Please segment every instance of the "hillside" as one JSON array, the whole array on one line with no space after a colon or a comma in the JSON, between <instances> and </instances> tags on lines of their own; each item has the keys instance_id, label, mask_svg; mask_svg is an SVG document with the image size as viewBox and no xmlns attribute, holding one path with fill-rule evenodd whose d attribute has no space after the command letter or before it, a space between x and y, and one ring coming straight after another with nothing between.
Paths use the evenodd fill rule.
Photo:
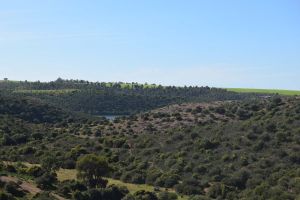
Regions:
<instances>
[{"instance_id":1,"label":"hillside","mask_svg":"<svg viewBox=\"0 0 300 200\"><path fill-rule=\"evenodd\" d=\"M17 97L30 97L42 100L43 101L54 106L74 111L87 113L95 115L124 115L133 114L150 110L172 104L188 102L203 102L227 100L239 100L249 98L254 98L258 96L254 94L242 94L234 92L230 92L223 89L204 87L181 87L154 85L133 83L117 83L91 82L79 80L67 80L60 79L50 82L38 82L4 81L0 82L0 90L5 93L8 93Z\"/></svg>"},{"instance_id":2,"label":"hillside","mask_svg":"<svg viewBox=\"0 0 300 200\"><path fill-rule=\"evenodd\" d=\"M0 94L0 115L3 116L8 116L17 118L30 122L45 123L43 122L53 123L61 121L69 117L71 118L74 117L70 114L72 113L63 112L62 109L57 108L52 106L52 107L38 99L22 98L16 98L11 96L3 95Z\"/></svg>"},{"instance_id":3,"label":"hillside","mask_svg":"<svg viewBox=\"0 0 300 200\"><path fill-rule=\"evenodd\" d=\"M12 146L19 145L30 142L37 143L44 138L46 139L55 138L59 134L67 130L68 126L80 126L80 124L85 124L89 125L97 121L97 123L104 123L108 120L101 118L96 118L82 114L74 113L46 104L38 99L26 98L18 98L14 96L9 96L0 94L0 137L1 146ZM28 148L33 149L33 146ZM1 155L6 155L5 153Z\"/></svg>"},{"instance_id":4,"label":"hillside","mask_svg":"<svg viewBox=\"0 0 300 200\"><path fill-rule=\"evenodd\" d=\"M92 153L106 157L114 171L108 176L122 181L137 184L148 184L165 188L174 188L179 195L188 195L192 199L294 199L299 196L300 158L298 153L300 149L300 100L296 97L277 97L262 99L238 101L222 101L207 103L186 103L168 106L143 113L110 121L103 119L91 119L85 118L69 120L63 110L51 112L54 107L47 107L45 112L42 105L29 103L25 100L15 100L4 97L1 101L2 107L0 120L1 146L0 159L7 161L25 161L33 163L43 163L46 158L55 158L55 166L63 168L74 169L77 161L84 155ZM9 103L14 102L12 108L25 109L24 113L36 113L25 117L14 112L13 109L5 110ZM60 191L60 187L71 187L68 182L64 183L57 182L51 190ZM51 115L53 120L42 118L32 119L39 115L43 116ZM67 193L60 193L69 199L73 189L69 188ZM21 133L27 135L24 140ZM22 174L22 170L16 172Z\"/></svg>"}]
</instances>

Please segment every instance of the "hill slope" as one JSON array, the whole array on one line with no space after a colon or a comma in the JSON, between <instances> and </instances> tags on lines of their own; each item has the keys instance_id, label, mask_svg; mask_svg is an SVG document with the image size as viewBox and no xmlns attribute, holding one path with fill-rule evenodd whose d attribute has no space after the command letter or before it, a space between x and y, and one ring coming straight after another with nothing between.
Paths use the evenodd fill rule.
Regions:
<instances>
[{"instance_id":1,"label":"hill slope","mask_svg":"<svg viewBox=\"0 0 300 200\"><path fill-rule=\"evenodd\" d=\"M83 112L96 115L126 115L146 111L157 108L176 103L189 102L205 102L221 100L239 100L258 96L251 94L241 94L227 91L223 89L204 87L179 87L167 86L130 83L104 83L73 80L65 80L59 79L55 81L46 83L42 82L15 82L7 81L0 82L0 89L4 92L12 94L16 96L24 96L37 98L49 104L66 109Z\"/></svg>"},{"instance_id":2,"label":"hill slope","mask_svg":"<svg viewBox=\"0 0 300 200\"><path fill-rule=\"evenodd\" d=\"M14 138L18 129L23 126L17 120L7 123L7 118L16 118L14 113L5 113L5 117L0 120L2 137L1 156L3 160L39 162L47 155L53 155L60 167L74 169L76 160L85 154L94 153L107 157L114 169L111 177L127 182L139 184L145 183L162 187L175 188L178 193L191 196L198 195L195 199L283 199L294 199L299 196L300 159L299 155L300 147L300 100L296 98L281 98L277 97L272 99L243 101L219 102L205 104L201 103L175 105L128 117L118 119L113 122L84 120L79 123L53 123L45 127L41 122L29 122L30 131L45 131L45 135L38 137L31 135L24 141L16 143L5 143L6 136Z\"/></svg>"}]
</instances>

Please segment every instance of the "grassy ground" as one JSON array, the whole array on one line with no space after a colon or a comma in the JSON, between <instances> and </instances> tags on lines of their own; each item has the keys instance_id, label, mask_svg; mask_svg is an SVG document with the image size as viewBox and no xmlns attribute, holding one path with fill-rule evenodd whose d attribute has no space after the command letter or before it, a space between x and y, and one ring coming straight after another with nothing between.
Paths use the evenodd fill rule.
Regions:
<instances>
[{"instance_id":1,"label":"grassy ground","mask_svg":"<svg viewBox=\"0 0 300 200\"><path fill-rule=\"evenodd\" d=\"M271 94L290 95L288 96L295 95L300 95L300 91L296 90L287 90L267 89L261 89L241 88L225 88L229 91L245 93L258 93L267 94ZM62 89L60 90L15 90L14 93L33 94L53 94L57 95L61 94L72 93L80 90L76 89ZM126 88L130 89L134 86L132 84L128 84L124 83L120 86L123 88ZM158 86L156 85L148 84L144 84L143 87L146 88L155 88ZM110 87L114 84L112 83L107 83L106 87Z\"/></svg>"},{"instance_id":2,"label":"grassy ground","mask_svg":"<svg viewBox=\"0 0 300 200\"><path fill-rule=\"evenodd\" d=\"M113 184L120 186L125 186L127 187L129 191L133 193L140 190L153 191L154 189L154 187L149 185L143 184L135 184L125 183L119 180L112 179L110 178L105 178L109 181L108 182L110 185ZM64 169L60 169L57 173L58 180L61 181L68 180L72 180L76 179L76 170Z\"/></svg>"},{"instance_id":3,"label":"grassy ground","mask_svg":"<svg viewBox=\"0 0 300 200\"><path fill-rule=\"evenodd\" d=\"M119 186L123 186L127 187L130 192L130 193L134 193L140 190L142 190L154 192L154 187L150 185L144 184L137 184L125 183L119 180L111 179L112 178L107 178L109 186L113 184ZM57 177L59 181L69 180L73 180L76 179L76 170L66 169L60 169L57 173ZM178 199L181 200L186 200L189 198L186 196L178 196ZM176 192L172 189L168 189L169 192ZM162 188L159 190L163 191L166 189Z\"/></svg>"},{"instance_id":4,"label":"grassy ground","mask_svg":"<svg viewBox=\"0 0 300 200\"><path fill-rule=\"evenodd\" d=\"M142 190L154 192L154 187L150 185L144 184L139 184L125 183L119 180L109 178L105 178L108 180L108 184L111 185L113 184L119 186L123 186L127 187L130 192L130 193L134 193L140 190ZM59 181L70 180L76 180L77 176L77 174L76 170L72 169L64 169L60 168L56 173L57 173L57 177ZM41 166L38 164L33 164L26 162L24 162L20 163L28 167L37 166ZM178 194L178 200L187 200L188 198L188 196L179 196ZM15 162L3 161L7 164L17 164L17 162ZM24 180L29 180L28 177L27 177L22 176L18 178L22 178ZM168 188L168 192L174 192L175 194L175 190L170 188ZM164 191L166 189L164 188L160 188L160 191Z\"/></svg>"},{"instance_id":5,"label":"grassy ground","mask_svg":"<svg viewBox=\"0 0 300 200\"><path fill-rule=\"evenodd\" d=\"M300 91L294 90L285 90L269 89L258 89L242 88L225 88L229 91L245 93L255 93L272 94L289 95L300 95Z\"/></svg>"}]
</instances>

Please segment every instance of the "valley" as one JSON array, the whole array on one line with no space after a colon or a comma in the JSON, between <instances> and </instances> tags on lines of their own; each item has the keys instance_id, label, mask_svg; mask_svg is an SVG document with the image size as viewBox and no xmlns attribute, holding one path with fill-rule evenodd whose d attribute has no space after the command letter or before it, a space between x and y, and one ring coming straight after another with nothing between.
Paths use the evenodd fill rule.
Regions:
<instances>
[{"instance_id":1,"label":"valley","mask_svg":"<svg viewBox=\"0 0 300 200\"><path fill-rule=\"evenodd\" d=\"M0 136L1 140L0 157L1 161L0 168L2 176L12 176L31 181L42 192L29 196L21 185L1 182L1 191L10 198L52 199L54 194L66 199L91 199L94 192L106 199L187 199L191 200L206 199L256 199L270 197L277 199L294 199L299 197L299 188L300 114L300 102L298 96L285 96L275 95L265 98L251 94L227 94L238 99L228 99L226 92L221 91L222 99L212 99L208 101L201 98L159 105L146 111L143 109L134 114L109 119L74 110L67 106L63 108L48 101L54 98L60 99L62 95L74 95L70 93L51 92L52 97L39 92L37 96L32 93L17 93L7 89L1 93L0 120ZM89 177L87 173L100 173L94 181L95 175ZM7 189L11 187L16 188L17 194ZM44 88L54 83L42 83ZM177 88L185 93L190 90ZM109 91L107 98L111 97ZM126 99L122 104L131 99Z\"/></svg>"}]
</instances>

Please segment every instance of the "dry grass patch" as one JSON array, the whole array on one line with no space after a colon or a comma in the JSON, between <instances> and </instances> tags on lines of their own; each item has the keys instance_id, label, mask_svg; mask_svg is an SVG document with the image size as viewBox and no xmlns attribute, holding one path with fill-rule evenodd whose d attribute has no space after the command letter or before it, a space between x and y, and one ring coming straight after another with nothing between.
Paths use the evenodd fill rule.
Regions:
<instances>
[{"instance_id":1,"label":"dry grass patch","mask_svg":"<svg viewBox=\"0 0 300 200\"><path fill-rule=\"evenodd\" d=\"M110 178L105 178L108 180L108 184L111 185L113 184L119 186L123 186L127 187L130 192L130 193L134 193L138 191L143 190L147 191L154 192L154 187L150 185L144 184L139 184L125 183L119 180L112 179ZM59 181L72 180L76 180L77 176L76 177L77 173L76 170L72 169L59 169L57 172L57 177ZM181 200L187 200L188 198L187 196L183 196L183 197L178 196L178 199ZM168 189L169 192L176 192L172 189ZM162 191L166 190L164 188L160 188L161 192Z\"/></svg>"}]
</instances>

